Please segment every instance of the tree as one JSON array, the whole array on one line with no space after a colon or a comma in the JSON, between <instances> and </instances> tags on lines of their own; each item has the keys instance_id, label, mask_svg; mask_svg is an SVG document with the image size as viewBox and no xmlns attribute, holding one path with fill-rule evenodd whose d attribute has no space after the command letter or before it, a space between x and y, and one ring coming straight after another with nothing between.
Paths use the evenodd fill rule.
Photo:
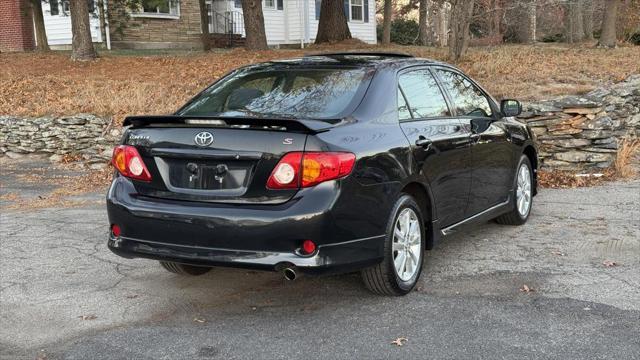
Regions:
<instances>
[{"instance_id":1,"label":"tree","mask_svg":"<svg viewBox=\"0 0 640 360\"><path fill-rule=\"evenodd\" d=\"M43 14L41 0L31 0L31 6L35 27L35 31L37 46L37 50L42 51L48 51L50 50L46 33Z\"/></svg>"},{"instance_id":2,"label":"tree","mask_svg":"<svg viewBox=\"0 0 640 360\"><path fill-rule=\"evenodd\" d=\"M383 27L382 45L389 45L391 41L391 27L392 15L393 9L392 0L385 0L384 3Z\"/></svg>"},{"instance_id":3,"label":"tree","mask_svg":"<svg viewBox=\"0 0 640 360\"><path fill-rule=\"evenodd\" d=\"M601 36L598 45L599 47L612 48L616 46L616 19L618 10L619 0L605 0L604 17L602 23Z\"/></svg>"},{"instance_id":4,"label":"tree","mask_svg":"<svg viewBox=\"0 0 640 360\"><path fill-rule=\"evenodd\" d=\"M322 0L320 10L320 14L318 28L315 41L316 44L341 41L352 38L347 22L347 19L344 11L343 0Z\"/></svg>"},{"instance_id":5,"label":"tree","mask_svg":"<svg viewBox=\"0 0 640 360\"><path fill-rule=\"evenodd\" d=\"M537 16L537 0L517 0L512 3L511 9L513 12L509 23L511 26L516 41L522 43L534 43L536 40ZM487 10L498 14L498 9L496 8ZM499 27L499 23L495 26Z\"/></svg>"},{"instance_id":6,"label":"tree","mask_svg":"<svg viewBox=\"0 0 640 360\"><path fill-rule=\"evenodd\" d=\"M209 17L207 8L206 4L206 0L198 0L200 13L201 30L202 36L201 34L201 38L203 45L203 50L209 50Z\"/></svg>"},{"instance_id":7,"label":"tree","mask_svg":"<svg viewBox=\"0 0 640 360\"><path fill-rule=\"evenodd\" d=\"M436 41L438 46L443 47L447 46L449 41L450 13L450 9L447 2L444 2L437 5L433 14L434 21L432 22L434 25L434 31L436 35Z\"/></svg>"},{"instance_id":8,"label":"tree","mask_svg":"<svg viewBox=\"0 0 640 360\"><path fill-rule=\"evenodd\" d=\"M525 11L526 15L524 23L525 35L523 39L525 43L535 43L536 39L537 17L537 0L528 0L525 4Z\"/></svg>"},{"instance_id":9,"label":"tree","mask_svg":"<svg viewBox=\"0 0 640 360\"><path fill-rule=\"evenodd\" d=\"M72 28L72 60L89 60L97 57L93 44L90 29L88 2L85 0L70 0L69 2Z\"/></svg>"},{"instance_id":10,"label":"tree","mask_svg":"<svg viewBox=\"0 0 640 360\"><path fill-rule=\"evenodd\" d=\"M245 47L250 50L264 50L268 49L265 32L264 19L262 8L262 0L241 0L246 36Z\"/></svg>"},{"instance_id":11,"label":"tree","mask_svg":"<svg viewBox=\"0 0 640 360\"><path fill-rule=\"evenodd\" d=\"M564 6L565 18L565 38L566 42L570 43L581 42L584 38L583 16L582 5L582 0L567 0Z\"/></svg>"},{"instance_id":12,"label":"tree","mask_svg":"<svg viewBox=\"0 0 640 360\"><path fill-rule=\"evenodd\" d=\"M451 60L456 61L465 54L468 48L469 38L469 29L472 18L474 7L474 1L468 0L451 0L450 34L449 35L449 56Z\"/></svg>"},{"instance_id":13,"label":"tree","mask_svg":"<svg viewBox=\"0 0 640 360\"><path fill-rule=\"evenodd\" d=\"M419 29L418 44L424 46L429 43L429 29L428 14L429 0L420 0L419 5Z\"/></svg>"},{"instance_id":14,"label":"tree","mask_svg":"<svg viewBox=\"0 0 640 360\"><path fill-rule=\"evenodd\" d=\"M583 4L583 25L585 37L586 40L594 40L593 33L593 19L594 5L593 0L585 0Z\"/></svg>"}]
</instances>

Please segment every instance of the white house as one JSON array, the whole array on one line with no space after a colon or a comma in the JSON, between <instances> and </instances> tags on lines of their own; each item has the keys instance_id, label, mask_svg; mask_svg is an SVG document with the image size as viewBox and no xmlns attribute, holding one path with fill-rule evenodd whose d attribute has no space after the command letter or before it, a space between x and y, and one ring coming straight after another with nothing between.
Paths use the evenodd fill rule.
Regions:
<instances>
[{"instance_id":1,"label":"white house","mask_svg":"<svg viewBox=\"0 0 640 360\"><path fill-rule=\"evenodd\" d=\"M47 35L48 44L53 47L58 46L63 47L71 44L71 21L68 0L49 0L42 3L44 22ZM93 42L102 42L102 38L100 29L99 12L95 5L95 0L89 0L90 20L90 25Z\"/></svg>"},{"instance_id":2,"label":"white house","mask_svg":"<svg viewBox=\"0 0 640 360\"><path fill-rule=\"evenodd\" d=\"M108 29L115 48L196 48L201 46L200 14L198 0L142 0L142 5L138 11L130 11L128 20L122 28L116 30L113 25ZM321 0L262 0L266 38L269 46L292 45L300 45L314 42L317 31ZM209 31L221 46L226 45L225 38L241 39L244 35L244 22L240 0L207 0L209 20ZM343 0L350 30L353 37L371 44L376 44L375 0ZM71 23L69 15L68 0L48 0L42 4L49 45L71 45ZM99 17L101 9L94 5L96 0L87 0L90 4L91 32L95 42L102 42ZM114 12L109 0L105 0L109 11Z\"/></svg>"}]
</instances>

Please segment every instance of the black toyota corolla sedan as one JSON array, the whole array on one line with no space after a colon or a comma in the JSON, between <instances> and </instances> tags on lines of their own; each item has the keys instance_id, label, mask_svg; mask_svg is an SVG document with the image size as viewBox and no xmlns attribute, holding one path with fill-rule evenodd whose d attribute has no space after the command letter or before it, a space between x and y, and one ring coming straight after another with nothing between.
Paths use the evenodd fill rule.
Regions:
<instances>
[{"instance_id":1,"label":"black toyota corolla sedan","mask_svg":"<svg viewBox=\"0 0 640 360\"><path fill-rule=\"evenodd\" d=\"M234 70L194 97L173 115L127 117L122 143L115 148L112 161L117 172L106 197L110 224L109 248L121 257L157 259L166 270L183 275L200 275L217 266L279 270L291 281L298 273L321 274L360 271L365 284L373 292L386 295L405 295L413 289L420 276L426 249L431 249L438 240L472 223L494 219L500 224L521 225L528 219L536 189L537 152L530 129L513 118L522 110L516 100L503 100L498 104L483 88L459 70L447 64L400 54L376 53L331 53L251 65Z\"/></svg>"}]
</instances>

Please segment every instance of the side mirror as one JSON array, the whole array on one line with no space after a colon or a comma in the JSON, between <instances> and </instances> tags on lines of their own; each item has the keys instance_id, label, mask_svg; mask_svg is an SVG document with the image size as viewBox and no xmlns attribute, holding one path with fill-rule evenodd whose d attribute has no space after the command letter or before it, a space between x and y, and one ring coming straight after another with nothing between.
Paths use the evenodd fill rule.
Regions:
<instances>
[{"instance_id":1,"label":"side mirror","mask_svg":"<svg viewBox=\"0 0 640 360\"><path fill-rule=\"evenodd\" d=\"M501 101L500 110L501 108L501 113L506 117L514 117L520 115L522 111L522 106L519 101L512 99L506 99Z\"/></svg>"}]
</instances>

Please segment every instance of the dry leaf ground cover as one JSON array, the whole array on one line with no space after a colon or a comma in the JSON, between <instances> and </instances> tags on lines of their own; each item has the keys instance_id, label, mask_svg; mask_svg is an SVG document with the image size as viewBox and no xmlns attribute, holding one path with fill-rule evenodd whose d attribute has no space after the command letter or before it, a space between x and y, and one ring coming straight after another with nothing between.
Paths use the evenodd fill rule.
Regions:
<instances>
[{"instance_id":1,"label":"dry leaf ground cover","mask_svg":"<svg viewBox=\"0 0 640 360\"><path fill-rule=\"evenodd\" d=\"M369 50L376 51L404 51L418 56L446 60L446 49L422 47L393 47L367 46L351 42L332 46L316 47L303 50L277 50L250 52L242 49L218 50L211 52L169 52L155 53L125 52L101 53L101 58L91 62L71 62L68 52L0 54L0 114L24 115L67 114L86 112L101 115L115 115L118 121L128 114L155 114L172 112L201 89L225 73L241 65L273 59L292 57L315 51ZM586 92L601 84L621 80L631 74L640 72L640 47L623 47L611 50L596 49L589 45L568 46L540 44L535 46L506 45L497 47L472 47L467 57L457 64L483 84L496 97L515 97L521 99L541 99L563 94L572 94Z\"/></svg>"}]
</instances>

